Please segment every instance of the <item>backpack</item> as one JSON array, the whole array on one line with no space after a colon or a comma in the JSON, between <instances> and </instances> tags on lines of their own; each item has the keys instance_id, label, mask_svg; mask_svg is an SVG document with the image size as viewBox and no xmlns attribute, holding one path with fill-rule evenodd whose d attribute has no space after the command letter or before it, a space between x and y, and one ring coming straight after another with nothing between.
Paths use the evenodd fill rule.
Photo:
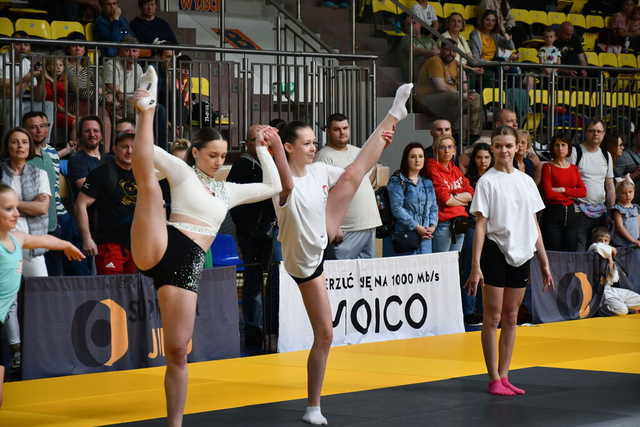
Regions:
<instances>
[{"instance_id":1,"label":"backpack","mask_svg":"<svg viewBox=\"0 0 640 427\"><path fill-rule=\"evenodd\" d=\"M391 211L389 194L387 186L380 186L375 192L375 198L382 224L376 228L376 238L383 238L391 236L394 230L395 219ZM407 189L407 183L401 180L401 184L405 193Z\"/></svg>"},{"instance_id":2,"label":"backpack","mask_svg":"<svg viewBox=\"0 0 640 427\"><path fill-rule=\"evenodd\" d=\"M581 146L581 144L577 144L573 147L576 151L576 160L575 165L578 166L583 156L583 150ZM608 163L611 155L610 154L603 145L602 143L600 146L600 150L608 166Z\"/></svg>"}]
</instances>

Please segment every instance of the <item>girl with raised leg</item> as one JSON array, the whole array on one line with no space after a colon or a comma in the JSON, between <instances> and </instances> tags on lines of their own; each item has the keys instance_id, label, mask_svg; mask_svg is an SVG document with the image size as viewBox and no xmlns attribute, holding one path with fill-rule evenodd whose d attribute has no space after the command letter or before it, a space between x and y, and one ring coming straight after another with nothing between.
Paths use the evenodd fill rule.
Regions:
<instances>
[{"instance_id":1,"label":"girl with raised leg","mask_svg":"<svg viewBox=\"0 0 640 427\"><path fill-rule=\"evenodd\" d=\"M132 164L138 190L131 235L132 257L142 273L152 278L157 291L164 334L164 348L166 357L165 390L169 426L181 426L187 391L187 349L193 333L198 286L206 251L211 245L228 210L236 205L256 202L272 197L281 191L280 180L273 160L269 154L264 136L265 127L261 127L258 133L257 155L263 170L263 183L239 184L217 181L212 177L223 164L227 150L227 144L218 132L210 128L203 129L195 136L188 160L191 166L154 145L153 136L153 122L157 92L157 76L153 67L149 67L142 77L141 86L131 100L138 112ZM171 217L166 221L162 195L158 180L164 177L168 179L172 200ZM281 143L277 140L271 146L274 153L284 155Z\"/></svg>"},{"instance_id":2,"label":"girl with raised leg","mask_svg":"<svg viewBox=\"0 0 640 427\"><path fill-rule=\"evenodd\" d=\"M22 274L23 249L30 249L43 248L51 250L62 250L68 259L78 261L85 258L82 252L71 243L49 235L32 235L20 232L14 231L20 215L18 208L19 200L17 195L13 189L4 183L0 183L0 335L8 313L9 309L16 300ZM0 364L0 407L2 406L3 398L4 366Z\"/></svg>"},{"instance_id":3,"label":"girl with raised leg","mask_svg":"<svg viewBox=\"0 0 640 427\"><path fill-rule=\"evenodd\" d=\"M298 285L313 330L314 340L307 360L308 390L308 405L302 419L309 424L320 425L327 424L327 420L322 414L320 408L320 398L327 360L332 340L332 318L323 272L323 253L326 246L336 236L349 204L365 175L377 162L384 149L391 141L396 124L407 116L405 105L414 85L406 83L397 90L395 100L388 114L371 135L353 163L345 169L330 166L320 162L313 163L316 150L316 140L312 128L301 122L291 122L282 130L281 135L289 161L282 156L275 156L282 183L282 192L273 199L280 228L279 239L282 243L284 267ZM270 129L266 132L271 138L276 139L276 130Z\"/></svg>"},{"instance_id":4,"label":"girl with raised leg","mask_svg":"<svg viewBox=\"0 0 640 427\"><path fill-rule=\"evenodd\" d=\"M536 215L544 206L535 183L530 177L513 166L513 161L517 148L517 135L515 129L505 126L493 132L491 147L495 160L494 166L482 175L478 181L470 212L477 217L472 253L472 269L465 285L470 295L475 295L478 286L482 286L483 306L483 322L481 338L484 357L489 377L488 392L497 395L508 395L525 394L525 391L511 384L508 375L516 337L517 317L529 280L531 258L537 254L546 291L552 289L554 284ZM500 340L496 343L497 327L501 327Z\"/></svg>"}]
</instances>

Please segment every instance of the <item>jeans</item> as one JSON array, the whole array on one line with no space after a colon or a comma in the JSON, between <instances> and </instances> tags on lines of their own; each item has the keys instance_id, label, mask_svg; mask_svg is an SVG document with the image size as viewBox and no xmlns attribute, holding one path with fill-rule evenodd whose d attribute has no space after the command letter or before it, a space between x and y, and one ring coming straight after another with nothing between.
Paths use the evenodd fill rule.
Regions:
<instances>
[{"instance_id":1,"label":"jeans","mask_svg":"<svg viewBox=\"0 0 640 427\"><path fill-rule=\"evenodd\" d=\"M469 276L471 270L472 254L472 249L475 232L475 227L470 227L466 232L464 236L464 241L460 255L460 273L461 294L463 314L466 316L475 313L482 314L482 293L480 288L475 296L469 296L464 286Z\"/></svg>"},{"instance_id":2,"label":"jeans","mask_svg":"<svg viewBox=\"0 0 640 427\"><path fill-rule=\"evenodd\" d=\"M541 229L546 249L554 251L575 251L578 234L578 220L574 205L567 206L548 204L543 215Z\"/></svg>"},{"instance_id":3,"label":"jeans","mask_svg":"<svg viewBox=\"0 0 640 427\"><path fill-rule=\"evenodd\" d=\"M433 239L433 253L453 251L459 252L462 248L465 238L465 234L456 234L456 243L453 243L450 228L450 221L446 221L444 222L439 222L436 228Z\"/></svg>"},{"instance_id":4,"label":"jeans","mask_svg":"<svg viewBox=\"0 0 640 427\"><path fill-rule=\"evenodd\" d=\"M80 261L69 261L62 251L49 251L44 254L49 276L86 276L91 275L91 267L87 259ZM57 229L49 234L55 237L72 242L76 246L81 248L81 237L74 218L71 214L67 213L57 217L58 225Z\"/></svg>"},{"instance_id":5,"label":"jeans","mask_svg":"<svg viewBox=\"0 0 640 427\"><path fill-rule=\"evenodd\" d=\"M602 225L605 218L605 216L598 218L593 218L587 217L583 212L578 212L575 219L576 225L576 252L586 252L592 240L591 235L593 228Z\"/></svg>"},{"instance_id":6,"label":"jeans","mask_svg":"<svg viewBox=\"0 0 640 427\"><path fill-rule=\"evenodd\" d=\"M345 232L343 241L338 244L329 244L325 253L325 259L329 260L348 259L354 259L373 258L375 254L375 229L367 229L357 231Z\"/></svg>"},{"instance_id":7,"label":"jeans","mask_svg":"<svg viewBox=\"0 0 640 427\"><path fill-rule=\"evenodd\" d=\"M237 233L238 243L245 268L243 275L243 301L242 306L245 325L249 327L259 328L263 328L263 305L262 301L263 277L263 272L267 271L272 260L273 248L273 240L270 238L257 238L250 235Z\"/></svg>"}]
</instances>

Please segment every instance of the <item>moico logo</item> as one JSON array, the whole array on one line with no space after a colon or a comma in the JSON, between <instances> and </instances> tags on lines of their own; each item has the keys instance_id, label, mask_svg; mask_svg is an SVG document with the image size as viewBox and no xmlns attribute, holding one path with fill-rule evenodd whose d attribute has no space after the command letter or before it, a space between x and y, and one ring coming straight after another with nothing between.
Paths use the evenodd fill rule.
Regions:
<instances>
[{"instance_id":1,"label":"moico logo","mask_svg":"<svg viewBox=\"0 0 640 427\"><path fill-rule=\"evenodd\" d=\"M128 339L127 318L125 310L116 302L110 299L87 301L77 308L72 321L71 338L76 357L85 365L89 367L111 366L123 357L128 349Z\"/></svg>"}]
</instances>

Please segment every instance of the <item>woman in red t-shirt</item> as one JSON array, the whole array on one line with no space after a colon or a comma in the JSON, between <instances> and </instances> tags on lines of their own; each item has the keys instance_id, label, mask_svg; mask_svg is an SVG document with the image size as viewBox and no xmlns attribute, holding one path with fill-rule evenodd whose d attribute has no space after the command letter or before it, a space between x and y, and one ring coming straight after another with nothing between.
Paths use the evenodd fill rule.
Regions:
<instances>
[{"instance_id":1,"label":"woman in red t-shirt","mask_svg":"<svg viewBox=\"0 0 640 427\"><path fill-rule=\"evenodd\" d=\"M75 140L75 131L76 115L67 112L65 108L68 88L67 76L64 59L60 58L49 58L46 63L44 76L45 90L45 100L54 102L56 106L56 126L60 127L64 126L68 129L69 135L68 139Z\"/></svg>"},{"instance_id":2,"label":"woman in red t-shirt","mask_svg":"<svg viewBox=\"0 0 640 427\"><path fill-rule=\"evenodd\" d=\"M548 250L563 251L575 251L578 231L576 227L578 223L574 205L576 198L586 197L586 188L576 165L570 164L568 159L571 152L572 146L568 140L561 136L554 136L550 145L552 161L544 164L542 168L541 183L544 201L546 205L542 222L542 230L545 246Z\"/></svg>"},{"instance_id":3,"label":"woman in red t-shirt","mask_svg":"<svg viewBox=\"0 0 640 427\"><path fill-rule=\"evenodd\" d=\"M474 191L468 180L454 163L456 152L456 143L453 137L446 135L438 138L433 143L434 159L429 159L427 165L427 175L432 181L435 189L438 205L438 223L433 238L433 253L452 251L460 251L464 240L464 230L456 234L451 232L454 226L452 222L458 221L462 217L469 217L466 209L471 202Z\"/></svg>"}]
</instances>

